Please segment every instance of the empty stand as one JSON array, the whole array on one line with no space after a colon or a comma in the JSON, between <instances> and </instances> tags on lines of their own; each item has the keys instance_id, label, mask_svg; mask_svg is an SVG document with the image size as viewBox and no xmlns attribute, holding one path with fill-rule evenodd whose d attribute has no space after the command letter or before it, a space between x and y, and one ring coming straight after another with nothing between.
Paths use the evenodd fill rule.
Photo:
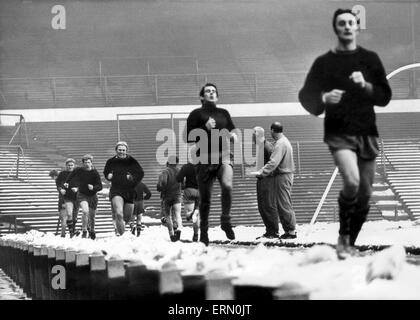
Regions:
<instances>
[{"instance_id":1,"label":"empty stand","mask_svg":"<svg viewBox=\"0 0 420 320\"><path fill-rule=\"evenodd\" d=\"M229 73L205 73L201 72L197 74L186 73L170 74L136 75L131 74L81 77L19 78L6 78L0 79L0 107L11 109L68 108L167 105L198 104L198 91L205 82L213 82L218 86L220 93L220 102L229 104L234 103L257 103L298 102L298 93L303 85L306 73L301 71L283 71L281 72ZM419 71L416 77L411 78L410 73L406 72L393 77L390 82L393 92L394 99L405 99L418 97L420 93L420 87L414 84L420 81Z\"/></svg>"},{"instance_id":2,"label":"empty stand","mask_svg":"<svg viewBox=\"0 0 420 320\"><path fill-rule=\"evenodd\" d=\"M389 165L387 171L387 179L395 192L404 205L411 218L419 218L420 214L420 140L388 140L384 142L385 152L387 156L386 161Z\"/></svg>"},{"instance_id":3,"label":"empty stand","mask_svg":"<svg viewBox=\"0 0 420 320\"><path fill-rule=\"evenodd\" d=\"M19 228L35 228L46 231L55 231L57 226L57 193L54 182L48 177L49 170L63 167L65 158L72 157L79 161L84 154L89 153L94 156L94 165L102 176L103 168L107 159L114 155L114 147L117 140L117 123L113 121L80 121L82 122L28 123L31 139L31 149L25 149L25 158L29 179L21 173L19 179L9 173L14 161L13 150L1 149L2 155L0 163L1 184L0 213L17 218ZM378 167L375 182L370 219L381 219L383 211L407 211L412 216L418 215L418 166L419 140L412 137L420 135L417 131L415 125L420 119L420 114L378 114L378 127L384 139L385 161L379 156L377 160ZM276 119L282 121L286 135L292 142L296 167L295 181L292 193L292 197L298 223L309 223L334 169L334 165L327 147L322 141L324 120L310 116L288 116ZM158 174L164 166L156 161L156 150L163 143L155 140L157 131L162 128L171 128L171 119L124 120L120 122L121 138L129 143L129 151L140 163L145 171L144 181L152 191L153 195L146 203L146 215L159 219L160 205L160 197L155 188ZM234 225L241 224L263 225L257 209L256 192L256 179L242 174L252 170L251 165L234 165L234 190L232 210L232 217ZM341 178L337 177L316 221L335 221L338 217L337 198L341 185ZM99 196L98 219L98 233L112 230L109 201L106 194L110 184L103 179L105 189ZM238 128L249 129L257 125L268 128L275 119L272 117L241 117L233 119ZM218 225L221 207L220 200L220 186L215 182L210 219L211 226ZM413 140L403 140L393 141L389 139L391 132L393 137L411 136ZM1 127L3 137L13 131L13 127ZM173 119L174 127L178 129L178 122L186 119ZM382 176L385 168L387 175L387 180ZM269 133L266 128L266 137L270 141ZM6 229L11 225L5 224Z\"/></svg>"}]
</instances>

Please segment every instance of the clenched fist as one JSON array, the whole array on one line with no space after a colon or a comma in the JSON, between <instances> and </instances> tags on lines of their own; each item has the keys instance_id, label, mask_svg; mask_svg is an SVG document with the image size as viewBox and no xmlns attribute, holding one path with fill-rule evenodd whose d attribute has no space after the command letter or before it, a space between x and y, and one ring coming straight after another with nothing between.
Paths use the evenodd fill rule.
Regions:
<instances>
[{"instance_id":1,"label":"clenched fist","mask_svg":"<svg viewBox=\"0 0 420 320\"><path fill-rule=\"evenodd\" d=\"M323 103L328 104L337 104L341 101L342 97L345 92L346 91L338 89L334 89L329 92L327 92L322 95L322 99Z\"/></svg>"},{"instance_id":2,"label":"clenched fist","mask_svg":"<svg viewBox=\"0 0 420 320\"><path fill-rule=\"evenodd\" d=\"M214 129L216 126L216 122L214 118L210 117L209 118L205 125L208 130Z\"/></svg>"},{"instance_id":3,"label":"clenched fist","mask_svg":"<svg viewBox=\"0 0 420 320\"><path fill-rule=\"evenodd\" d=\"M349 78L357 85L361 88L365 88L366 84L366 80L365 80L363 75L360 71L356 71L352 73Z\"/></svg>"}]
</instances>

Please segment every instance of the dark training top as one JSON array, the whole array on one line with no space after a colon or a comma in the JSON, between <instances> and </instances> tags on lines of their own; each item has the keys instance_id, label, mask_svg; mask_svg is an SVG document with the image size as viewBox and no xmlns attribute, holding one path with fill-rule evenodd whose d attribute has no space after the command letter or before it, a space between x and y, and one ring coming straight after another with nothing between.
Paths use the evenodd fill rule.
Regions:
<instances>
[{"instance_id":1,"label":"dark training top","mask_svg":"<svg viewBox=\"0 0 420 320\"><path fill-rule=\"evenodd\" d=\"M186 163L188 164L184 164L176 176L177 181L181 183L185 181L184 188L191 188L198 189L198 185L195 170L195 166L191 163Z\"/></svg>"},{"instance_id":2,"label":"dark training top","mask_svg":"<svg viewBox=\"0 0 420 320\"><path fill-rule=\"evenodd\" d=\"M152 194L148 187L142 182L139 182L135 188L136 195L135 200L135 201L139 201L146 200L150 199ZM144 195L145 193L145 197Z\"/></svg>"},{"instance_id":3,"label":"dark training top","mask_svg":"<svg viewBox=\"0 0 420 320\"><path fill-rule=\"evenodd\" d=\"M144 172L142 168L138 162L134 158L127 154L126 158L119 158L115 156L107 160L106 164L104 168L104 175L107 180L112 182L111 188L115 190L127 190L134 189L137 184L142 180L144 176ZM127 177L128 172L132 175L133 179L128 181ZM110 180L107 177L109 173L113 173L113 178Z\"/></svg>"},{"instance_id":4,"label":"dark training top","mask_svg":"<svg viewBox=\"0 0 420 320\"><path fill-rule=\"evenodd\" d=\"M70 175L75 169L71 172L66 170L60 172L55 182L56 182L57 190L60 191L60 189L63 189L67 192L62 196L65 200L69 200L73 201L76 200L76 196L77 194L71 190L71 188L70 183L67 189L64 186L65 183L69 183L68 179Z\"/></svg>"},{"instance_id":5,"label":"dark training top","mask_svg":"<svg viewBox=\"0 0 420 320\"><path fill-rule=\"evenodd\" d=\"M223 145L222 141L222 137L219 138L219 150L211 150L211 131L207 129L206 124L210 117L214 119L216 123L216 127L214 129L220 130L225 129L229 132L235 128L230 115L228 111L222 108L218 108L214 103L204 102L202 107L194 109L189 115L187 119L187 142L199 142L199 137L193 139L189 137L190 132L194 129L202 129L206 133L208 141L208 156L212 152L221 154ZM200 146L199 151L203 152Z\"/></svg>"},{"instance_id":6,"label":"dark training top","mask_svg":"<svg viewBox=\"0 0 420 320\"><path fill-rule=\"evenodd\" d=\"M303 87L299 93L299 99L303 107L313 115L321 115L325 109L324 135L334 134L357 135L367 135L378 136L374 106L386 106L391 98L391 89L386 78L385 70L377 54L358 46L354 51L329 51L316 59L307 76ZM339 104L332 105L325 105L322 101L321 95L334 89L346 90ZM360 71L366 81L373 85L373 95L369 96L365 90L357 86L349 77L354 71Z\"/></svg>"},{"instance_id":7,"label":"dark training top","mask_svg":"<svg viewBox=\"0 0 420 320\"><path fill-rule=\"evenodd\" d=\"M172 199L181 196L181 184L177 181L176 177L179 171L177 167L169 166L163 169L158 178L157 191L161 192L161 196L165 199Z\"/></svg>"},{"instance_id":8,"label":"dark training top","mask_svg":"<svg viewBox=\"0 0 420 320\"><path fill-rule=\"evenodd\" d=\"M74 169L71 173L68 178L70 188L74 187L78 187L78 192L87 196L91 196L95 195L98 191L102 190L102 184L100 176L96 169L92 168L90 171L84 168L81 167ZM89 190L88 185L89 184L93 185L93 190Z\"/></svg>"}]
</instances>

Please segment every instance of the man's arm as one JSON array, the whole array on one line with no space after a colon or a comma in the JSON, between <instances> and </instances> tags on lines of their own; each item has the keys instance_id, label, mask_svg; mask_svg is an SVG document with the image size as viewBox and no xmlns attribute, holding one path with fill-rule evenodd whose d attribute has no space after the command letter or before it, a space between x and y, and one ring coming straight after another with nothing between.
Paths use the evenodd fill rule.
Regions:
<instances>
[{"instance_id":1,"label":"man's arm","mask_svg":"<svg viewBox=\"0 0 420 320\"><path fill-rule=\"evenodd\" d=\"M93 186L93 191L96 192L97 192L103 189L102 183L99 173L94 168L95 178L95 182Z\"/></svg>"},{"instance_id":2,"label":"man's arm","mask_svg":"<svg viewBox=\"0 0 420 320\"><path fill-rule=\"evenodd\" d=\"M145 194L145 195L144 199L147 200L151 198L152 194L150 190L147 186L148 185L143 184L144 188L143 191Z\"/></svg>"},{"instance_id":3,"label":"man's arm","mask_svg":"<svg viewBox=\"0 0 420 320\"><path fill-rule=\"evenodd\" d=\"M56 184L57 190L59 191L65 187L63 187L64 181L64 173L62 172L60 172L55 182Z\"/></svg>"},{"instance_id":4,"label":"man's arm","mask_svg":"<svg viewBox=\"0 0 420 320\"><path fill-rule=\"evenodd\" d=\"M385 70L381 61L378 55L374 52L374 60L372 64L374 67L373 75L374 79L373 83L366 82L366 86L367 94L372 97L374 105L381 106L386 106L391 99L392 95L392 91L387 80Z\"/></svg>"},{"instance_id":5,"label":"man's arm","mask_svg":"<svg viewBox=\"0 0 420 320\"><path fill-rule=\"evenodd\" d=\"M140 164L133 158L132 159L133 161L131 166L130 173L132 175L133 179L134 185L136 185L142 180L144 176L144 172Z\"/></svg>"},{"instance_id":6,"label":"man's arm","mask_svg":"<svg viewBox=\"0 0 420 320\"><path fill-rule=\"evenodd\" d=\"M303 88L299 92L298 97L301 104L307 111L313 115L317 116L322 114L325 109L325 105L322 100L322 92L321 85L322 81L321 64L318 59L316 59L309 72L305 80Z\"/></svg>"},{"instance_id":7,"label":"man's arm","mask_svg":"<svg viewBox=\"0 0 420 320\"><path fill-rule=\"evenodd\" d=\"M204 122L201 116L200 111L199 109L194 109L189 115L187 119L187 142L197 142L197 137L195 137L194 141L189 139L190 132L195 129L200 129L206 132L210 131L210 129L206 127L206 122ZM209 121L208 119L205 121Z\"/></svg>"},{"instance_id":8,"label":"man's arm","mask_svg":"<svg viewBox=\"0 0 420 320\"><path fill-rule=\"evenodd\" d=\"M274 148L269 161L265 164L263 168L261 168L258 172L262 177L266 177L276 169L280 163L282 158L283 158L285 151L279 143L274 144Z\"/></svg>"},{"instance_id":9,"label":"man's arm","mask_svg":"<svg viewBox=\"0 0 420 320\"><path fill-rule=\"evenodd\" d=\"M108 175L111 174L112 174L113 168L112 170L111 159L110 159L106 162L103 173L106 180L111 181L112 181L112 176L109 180Z\"/></svg>"},{"instance_id":10,"label":"man's arm","mask_svg":"<svg viewBox=\"0 0 420 320\"><path fill-rule=\"evenodd\" d=\"M225 109L224 110L225 116L227 120L227 122L226 129L230 131L231 131L235 129L235 125L234 125L232 120L231 117L230 113Z\"/></svg>"}]
</instances>

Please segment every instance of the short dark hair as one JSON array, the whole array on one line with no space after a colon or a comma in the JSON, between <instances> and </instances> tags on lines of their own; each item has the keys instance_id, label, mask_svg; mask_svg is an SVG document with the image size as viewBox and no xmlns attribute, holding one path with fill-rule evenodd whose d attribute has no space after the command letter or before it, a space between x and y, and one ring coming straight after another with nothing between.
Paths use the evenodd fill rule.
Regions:
<instances>
[{"instance_id":1,"label":"short dark hair","mask_svg":"<svg viewBox=\"0 0 420 320\"><path fill-rule=\"evenodd\" d=\"M216 90L217 97L219 97L218 90L216 86L217 85L215 85L212 83L206 83L200 90L199 94L200 98L204 97L204 93L205 87L211 86L215 88Z\"/></svg>"},{"instance_id":2,"label":"short dark hair","mask_svg":"<svg viewBox=\"0 0 420 320\"><path fill-rule=\"evenodd\" d=\"M273 123L272 122L270 129L277 133L279 133L283 132L283 128L282 124L278 121L277 121Z\"/></svg>"},{"instance_id":3,"label":"short dark hair","mask_svg":"<svg viewBox=\"0 0 420 320\"><path fill-rule=\"evenodd\" d=\"M49 174L50 177L57 177L59 174L60 173L56 170L54 169L50 171Z\"/></svg>"},{"instance_id":4,"label":"short dark hair","mask_svg":"<svg viewBox=\"0 0 420 320\"><path fill-rule=\"evenodd\" d=\"M342 14L347 13L352 14L356 19L358 25L360 24L360 20L354 12L350 9L337 9L334 13L332 23L334 32L337 33L336 26L336 21L338 16Z\"/></svg>"}]
</instances>

